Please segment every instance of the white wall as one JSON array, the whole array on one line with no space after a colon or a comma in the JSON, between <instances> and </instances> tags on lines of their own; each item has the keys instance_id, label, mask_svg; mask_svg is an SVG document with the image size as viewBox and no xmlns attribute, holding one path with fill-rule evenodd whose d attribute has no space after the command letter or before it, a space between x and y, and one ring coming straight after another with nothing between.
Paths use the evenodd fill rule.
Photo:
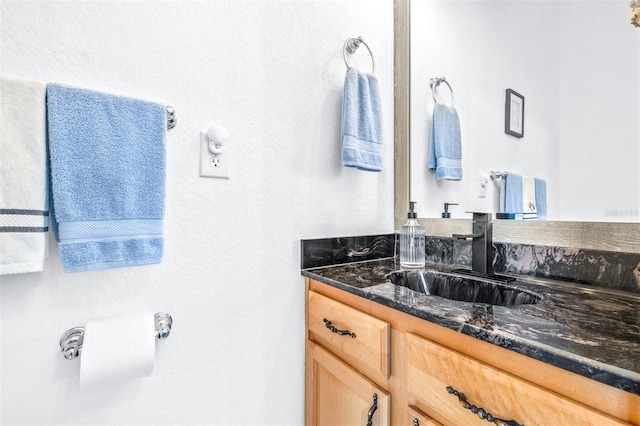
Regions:
<instances>
[{"instance_id":1,"label":"white wall","mask_svg":"<svg viewBox=\"0 0 640 426\"><path fill-rule=\"evenodd\" d=\"M462 205L452 207L452 217L470 218L466 211L497 211L498 195L497 181L490 184L485 198L479 198L479 175L493 170L506 171L547 179L549 220L618 221L636 222L640 220L640 130L638 126L640 99L637 95L640 83L640 33L629 23L627 2L620 0L580 2L579 12L574 1L479 1L436 0L412 2L412 199L417 200L420 217L440 217L443 202L456 202ZM454 88L456 105L461 121L464 177L462 182L436 181L434 172L425 170L433 104L428 82L430 77L445 76ZM521 139L504 134L504 98L507 87L525 95L525 136ZM613 212L627 213L616 216Z\"/></svg>"},{"instance_id":2,"label":"white wall","mask_svg":"<svg viewBox=\"0 0 640 426\"><path fill-rule=\"evenodd\" d=\"M1 424L247 424L298 425L303 423L304 312L303 282L299 270L299 239L308 238L393 232L393 6L391 0L308 1L58 2L2 0L1 8L2 75L55 82L168 103L177 110L178 126L169 132L167 143L167 191L164 261L159 265L106 271L68 274L62 271L53 242L44 273L1 277ZM170 339L157 343L154 375L108 392L81 393L79 387L79 361L66 361L59 352L58 341L63 332L90 319L144 310L171 312L175 322ZM384 122L384 173L376 174L341 168L339 146L342 82L346 70L341 50L346 37L362 35L374 52L382 91ZM231 177L230 181L199 178L199 133L213 123L223 124L230 133ZM367 52L357 52L352 63L368 66Z\"/></svg>"},{"instance_id":3,"label":"white wall","mask_svg":"<svg viewBox=\"0 0 640 426\"><path fill-rule=\"evenodd\" d=\"M640 222L640 95L640 30L629 24L630 11L629 2L619 0L584 2L580 9L580 19L575 19L575 4L560 2L559 11L563 24L559 27L560 71L559 87L560 101L559 154L560 164L571 166L560 168L561 216L564 220L586 220L616 222ZM580 107L575 108L578 99Z\"/></svg>"}]
</instances>

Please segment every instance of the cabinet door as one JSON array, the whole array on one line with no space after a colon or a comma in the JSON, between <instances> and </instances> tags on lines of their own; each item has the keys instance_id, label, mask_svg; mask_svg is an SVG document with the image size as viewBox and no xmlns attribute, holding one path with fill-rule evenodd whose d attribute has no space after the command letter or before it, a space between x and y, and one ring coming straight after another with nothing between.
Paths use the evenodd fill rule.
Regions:
<instances>
[{"instance_id":1,"label":"cabinet door","mask_svg":"<svg viewBox=\"0 0 640 426\"><path fill-rule=\"evenodd\" d=\"M423 412L417 408L413 406L409 406L408 409L409 416L408 417L409 421L406 426L442 426L440 423L434 420Z\"/></svg>"},{"instance_id":2,"label":"cabinet door","mask_svg":"<svg viewBox=\"0 0 640 426\"><path fill-rule=\"evenodd\" d=\"M306 392L310 393L307 399L311 404L311 410L307 414L307 424L321 426L367 426L368 424L386 426L390 425L390 395L382 389L320 346L308 341L307 346L309 363L307 377Z\"/></svg>"}]
</instances>

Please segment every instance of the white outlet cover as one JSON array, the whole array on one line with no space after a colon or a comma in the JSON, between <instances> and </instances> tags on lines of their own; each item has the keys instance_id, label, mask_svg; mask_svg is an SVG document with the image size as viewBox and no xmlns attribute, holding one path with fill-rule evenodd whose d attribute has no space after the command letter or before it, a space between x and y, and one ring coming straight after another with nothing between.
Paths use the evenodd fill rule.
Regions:
<instances>
[{"instance_id":1,"label":"white outlet cover","mask_svg":"<svg viewBox=\"0 0 640 426\"><path fill-rule=\"evenodd\" d=\"M489 174L484 173L480 173L480 189L478 197L481 198L486 198L486 190L490 179Z\"/></svg>"},{"instance_id":2,"label":"white outlet cover","mask_svg":"<svg viewBox=\"0 0 640 426\"><path fill-rule=\"evenodd\" d=\"M215 156L211 153L208 147L208 138L206 133L202 132L200 134L200 176L203 177L229 179L229 151L228 147L219 155Z\"/></svg>"}]
</instances>

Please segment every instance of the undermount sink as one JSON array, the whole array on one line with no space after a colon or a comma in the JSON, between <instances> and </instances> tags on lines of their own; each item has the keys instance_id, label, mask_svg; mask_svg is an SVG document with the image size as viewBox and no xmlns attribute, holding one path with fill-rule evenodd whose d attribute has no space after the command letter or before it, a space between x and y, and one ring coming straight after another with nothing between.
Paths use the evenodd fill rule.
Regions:
<instances>
[{"instance_id":1,"label":"undermount sink","mask_svg":"<svg viewBox=\"0 0 640 426\"><path fill-rule=\"evenodd\" d=\"M393 284L407 288L431 296L437 296L457 301L478 303L511 307L526 304L534 304L540 301L541 297L534 293L497 282L493 282L489 279L471 277L450 273L426 269L419 270L402 270L391 272L387 276Z\"/></svg>"}]
</instances>

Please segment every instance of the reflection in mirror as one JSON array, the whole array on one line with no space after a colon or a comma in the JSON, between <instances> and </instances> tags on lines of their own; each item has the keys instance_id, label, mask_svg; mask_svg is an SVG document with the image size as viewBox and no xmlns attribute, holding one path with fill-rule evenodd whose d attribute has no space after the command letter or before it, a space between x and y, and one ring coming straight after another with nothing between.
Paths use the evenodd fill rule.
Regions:
<instances>
[{"instance_id":1,"label":"reflection in mirror","mask_svg":"<svg viewBox=\"0 0 640 426\"><path fill-rule=\"evenodd\" d=\"M500 179L490 179L482 198L482 179L494 170L541 178L547 182L548 220L556 221L640 222L640 29L629 24L628 0L576 2L570 1L530 1L427 0L411 2L411 81L411 156L410 197L417 202L420 217L441 218L444 203L458 203L450 209L451 218L471 218L467 211L498 212ZM445 77L454 90L462 137L462 181L436 180L435 172L426 169L434 103L428 80L435 77ZM505 89L511 89L525 97L524 137L520 138L505 133ZM447 102L448 91L443 90L443 102Z\"/></svg>"}]
</instances>

